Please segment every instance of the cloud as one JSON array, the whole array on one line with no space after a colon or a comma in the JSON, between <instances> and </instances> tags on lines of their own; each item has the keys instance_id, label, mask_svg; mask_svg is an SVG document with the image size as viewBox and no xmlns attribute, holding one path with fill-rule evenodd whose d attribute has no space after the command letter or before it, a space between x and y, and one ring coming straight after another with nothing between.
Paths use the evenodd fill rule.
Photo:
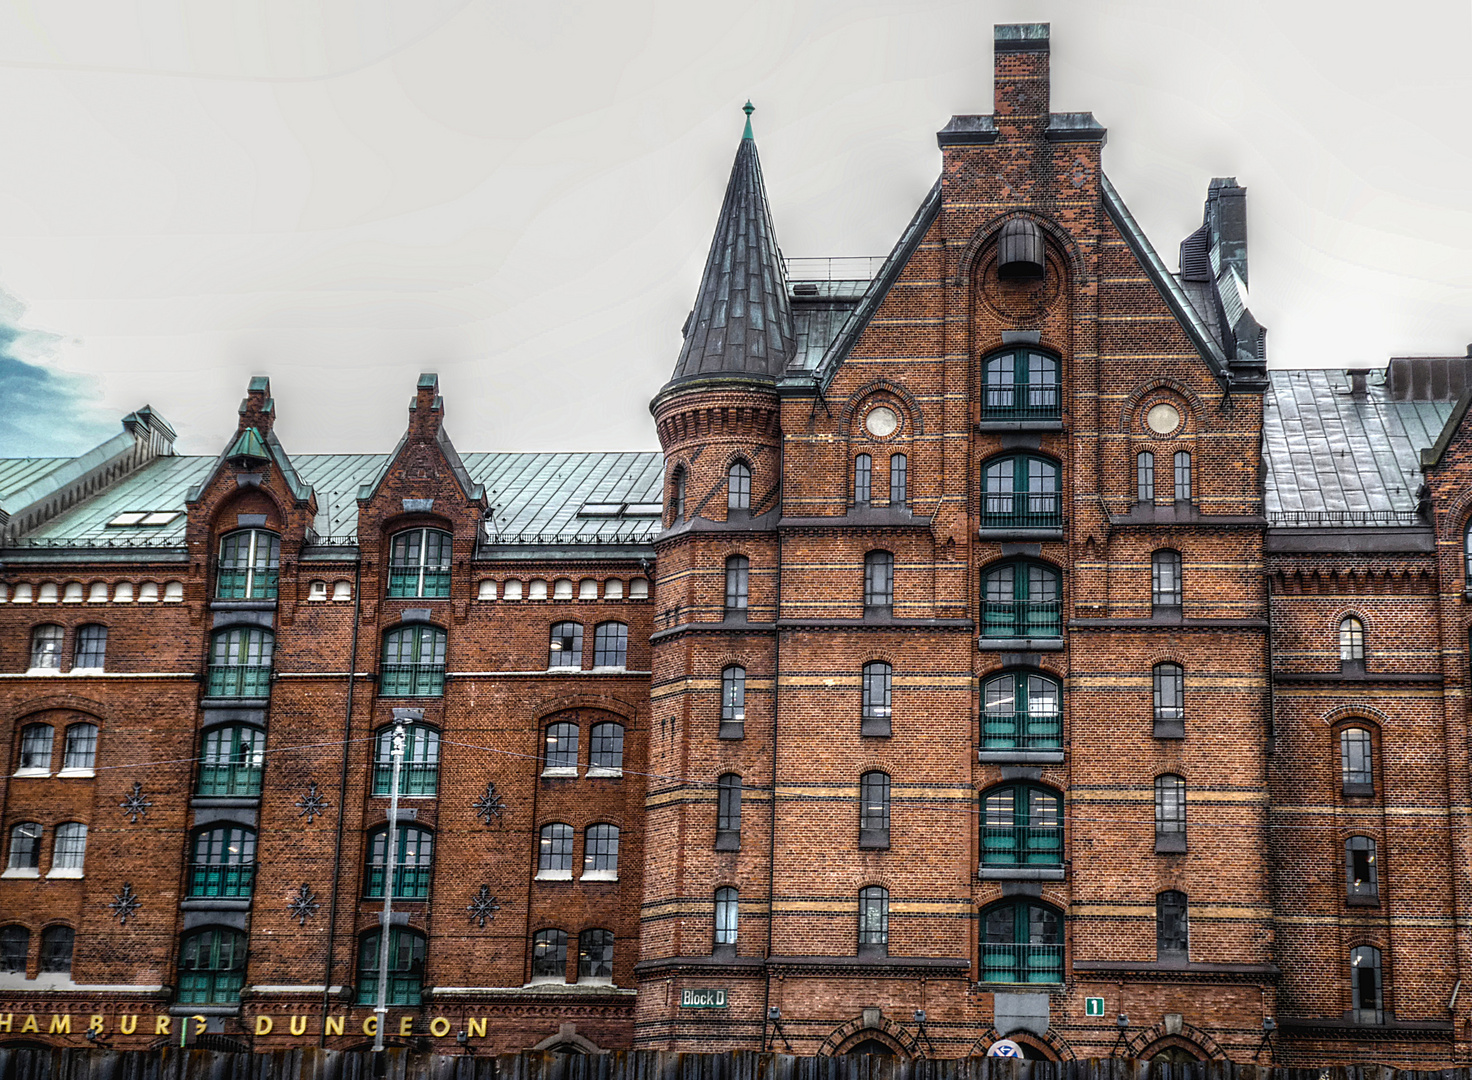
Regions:
<instances>
[{"instance_id":1,"label":"cloud","mask_svg":"<svg viewBox=\"0 0 1472 1080\"><path fill-rule=\"evenodd\" d=\"M20 325L26 307L17 299L0 289L0 457L74 456L89 449L116 432L118 419L102 411L97 379L56 370L46 364L64 340L60 335Z\"/></svg>"}]
</instances>

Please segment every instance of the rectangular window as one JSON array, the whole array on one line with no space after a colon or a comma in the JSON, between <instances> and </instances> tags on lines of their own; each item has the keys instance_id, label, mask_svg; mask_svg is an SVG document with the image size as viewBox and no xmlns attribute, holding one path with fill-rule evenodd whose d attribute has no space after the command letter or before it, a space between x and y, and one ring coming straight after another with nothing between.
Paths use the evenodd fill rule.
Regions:
<instances>
[{"instance_id":1,"label":"rectangular window","mask_svg":"<svg viewBox=\"0 0 1472 1080\"><path fill-rule=\"evenodd\" d=\"M739 851L740 843L742 788L741 776L734 774L723 774L718 781L717 796L716 851Z\"/></svg>"},{"instance_id":2,"label":"rectangular window","mask_svg":"<svg viewBox=\"0 0 1472 1080\"><path fill-rule=\"evenodd\" d=\"M726 560L725 613L727 618L739 617L745 619L748 603L748 591L749 559L744 556L732 556Z\"/></svg>"},{"instance_id":3,"label":"rectangular window","mask_svg":"<svg viewBox=\"0 0 1472 1080\"><path fill-rule=\"evenodd\" d=\"M854 500L856 506L865 506L870 504L872 491L872 460L869 454L860 454L855 458L854 475Z\"/></svg>"},{"instance_id":4,"label":"rectangular window","mask_svg":"<svg viewBox=\"0 0 1472 1080\"><path fill-rule=\"evenodd\" d=\"M746 675L745 669L737 666L724 668L722 675L722 692L720 725L718 738L742 738L744 734Z\"/></svg>"},{"instance_id":5,"label":"rectangular window","mask_svg":"<svg viewBox=\"0 0 1472 1080\"><path fill-rule=\"evenodd\" d=\"M1154 456L1152 452L1144 451L1137 454L1137 501L1141 503L1153 503L1155 499Z\"/></svg>"},{"instance_id":6,"label":"rectangular window","mask_svg":"<svg viewBox=\"0 0 1472 1080\"><path fill-rule=\"evenodd\" d=\"M1192 471L1191 453L1183 451L1174 454L1174 473L1175 485L1174 498L1176 502L1190 502L1193 496Z\"/></svg>"},{"instance_id":7,"label":"rectangular window","mask_svg":"<svg viewBox=\"0 0 1472 1080\"><path fill-rule=\"evenodd\" d=\"M627 625L620 622L609 622L598 625L595 631L595 668L622 668L626 666L628 631Z\"/></svg>"},{"instance_id":8,"label":"rectangular window","mask_svg":"<svg viewBox=\"0 0 1472 1080\"><path fill-rule=\"evenodd\" d=\"M53 856L50 876L56 877L67 876L81 876L84 865L88 826L84 823L70 822L56 826Z\"/></svg>"},{"instance_id":9,"label":"rectangular window","mask_svg":"<svg viewBox=\"0 0 1472 1080\"><path fill-rule=\"evenodd\" d=\"M566 932L559 930L543 930L536 933L533 940L532 973L532 981L553 981L562 982L566 980L567 955L567 941Z\"/></svg>"},{"instance_id":10,"label":"rectangular window","mask_svg":"<svg viewBox=\"0 0 1472 1080\"><path fill-rule=\"evenodd\" d=\"M579 936L579 965L578 982L611 983L613 975L612 969L614 945L614 936L611 931L600 929L584 930Z\"/></svg>"},{"instance_id":11,"label":"rectangular window","mask_svg":"<svg viewBox=\"0 0 1472 1080\"><path fill-rule=\"evenodd\" d=\"M622 725L611 723L601 723L593 726L590 735L589 775L622 775L624 729Z\"/></svg>"},{"instance_id":12,"label":"rectangular window","mask_svg":"<svg viewBox=\"0 0 1472 1080\"><path fill-rule=\"evenodd\" d=\"M889 910L889 895L887 890L881 887L869 887L861 890L859 900L859 949L861 953L876 953L882 955L887 952L887 945Z\"/></svg>"},{"instance_id":13,"label":"rectangular window","mask_svg":"<svg viewBox=\"0 0 1472 1080\"><path fill-rule=\"evenodd\" d=\"M31 724L23 728L18 768L22 772L49 772L51 764L54 730L51 726L43 724Z\"/></svg>"},{"instance_id":14,"label":"rectangular window","mask_svg":"<svg viewBox=\"0 0 1472 1080\"><path fill-rule=\"evenodd\" d=\"M888 663L874 662L864 666L862 677L861 736L885 737L892 733L891 721L892 713L892 668Z\"/></svg>"},{"instance_id":15,"label":"rectangular window","mask_svg":"<svg viewBox=\"0 0 1472 1080\"><path fill-rule=\"evenodd\" d=\"M908 500L907 481L907 455L900 452L891 456L890 463L890 506L905 506Z\"/></svg>"},{"instance_id":16,"label":"rectangular window","mask_svg":"<svg viewBox=\"0 0 1472 1080\"><path fill-rule=\"evenodd\" d=\"M107 637L107 628L99 625L87 625L79 628L76 640L74 662L74 669L100 670L104 668Z\"/></svg>"},{"instance_id":17,"label":"rectangular window","mask_svg":"<svg viewBox=\"0 0 1472 1080\"><path fill-rule=\"evenodd\" d=\"M36 671L48 670L59 671L62 663L62 651L64 632L62 627L55 625L42 625L33 630L30 669Z\"/></svg>"},{"instance_id":18,"label":"rectangular window","mask_svg":"<svg viewBox=\"0 0 1472 1080\"><path fill-rule=\"evenodd\" d=\"M576 724L565 722L550 724L546 730L546 736L544 760L544 775L577 774L579 730Z\"/></svg>"},{"instance_id":19,"label":"rectangular window","mask_svg":"<svg viewBox=\"0 0 1472 1080\"><path fill-rule=\"evenodd\" d=\"M864 849L887 849L890 845L890 811L891 777L883 772L876 771L863 774L860 785L860 821L859 848Z\"/></svg>"},{"instance_id":20,"label":"rectangular window","mask_svg":"<svg viewBox=\"0 0 1472 1080\"><path fill-rule=\"evenodd\" d=\"M1180 608L1182 604L1181 558L1178 552L1163 550L1154 553L1152 557L1152 605L1156 608Z\"/></svg>"},{"instance_id":21,"label":"rectangular window","mask_svg":"<svg viewBox=\"0 0 1472 1080\"><path fill-rule=\"evenodd\" d=\"M89 771L95 768L96 753L98 736L96 726L88 723L79 723L68 726L65 732L63 771Z\"/></svg>"},{"instance_id":22,"label":"rectangular window","mask_svg":"<svg viewBox=\"0 0 1472 1080\"><path fill-rule=\"evenodd\" d=\"M541 831L539 850L538 876L558 875L564 877L571 877L573 850L573 831L571 826L559 823L543 826Z\"/></svg>"},{"instance_id":23,"label":"rectangular window","mask_svg":"<svg viewBox=\"0 0 1472 1080\"><path fill-rule=\"evenodd\" d=\"M615 825L592 825L586 831L583 876L584 880L616 880L618 867L619 830Z\"/></svg>"},{"instance_id":24,"label":"rectangular window","mask_svg":"<svg viewBox=\"0 0 1472 1080\"><path fill-rule=\"evenodd\" d=\"M1352 727L1343 730L1340 735L1342 776L1342 790L1344 795L1354 797L1372 796L1374 792L1373 773L1373 752L1370 732L1363 728Z\"/></svg>"},{"instance_id":25,"label":"rectangular window","mask_svg":"<svg viewBox=\"0 0 1472 1080\"><path fill-rule=\"evenodd\" d=\"M1153 668L1153 692L1154 736L1158 738L1184 738L1184 674L1181 666L1171 663L1162 663Z\"/></svg>"},{"instance_id":26,"label":"rectangular window","mask_svg":"<svg viewBox=\"0 0 1472 1080\"><path fill-rule=\"evenodd\" d=\"M1157 961L1161 963L1187 963L1189 959L1189 943L1187 898L1184 893L1169 891L1157 895Z\"/></svg>"},{"instance_id":27,"label":"rectangular window","mask_svg":"<svg viewBox=\"0 0 1472 1080\"><path fill-rule=\"evenodd\" d=\"M25 822L16 825L11 829L7 871L20 871L22 876L35 876L39 868L42 827L39 823Z\"/></svg>"},{"instance_id":28,"label":"rectangular window","mask_svg":"<svg viewBox=\"0 0 1472 1080\"><path fill-rule=\"evenodd\" d=\"M1155 786L1156 853L1173 853L1186 851L1186 805L1185 782L1179 775L1166 775L1156 778Z\"/></svg>"},{"instance_id":29,"label":"rectangular window","mask_svg":"<svg viewBox=\"0 0 1472 1080\"><path fill-rule=\"evenodd\" d=\"M716 891L715 904L715 926L714 945L719 946L729 946L734 947L737 942L738 926L738 892L735 888L725 887Z\"/></svg>"},{"instance_id":30,"label":"rectangular window","mask_svg":"<svg viewBox=\"0 0 1472 1080\"><path fill-rule=\"evenodd\" d=\"M868 609L888 609L892 607L893 597L894 558L889 552L876 551L868 553L865 559L864 606Z\"/></svg>"},{"instance_id":31,"label":"rectangular window","mask_svg":"<svg viewBox=\"0 0 1472 1080\"><path fill-rule=\"evenodd\" d=\"M553 625L550 635L548 669L565 667L577 669L582 667L582 645L583 625L576 622L562 622Z\"/></svg>"},{"instance_id":32,"label":"rectangular window","mask_svg":"<svg viewBox=\"0 0 1472 1080\"><path fill-rule=\"evenodd\" d=\"M1377 852L1375 840L1369 837L1357 836L1346 839L1346 889L1347 903L1354 904L1378 905L1378 870L1376 858Z\"/></svg>"}]
</instances>

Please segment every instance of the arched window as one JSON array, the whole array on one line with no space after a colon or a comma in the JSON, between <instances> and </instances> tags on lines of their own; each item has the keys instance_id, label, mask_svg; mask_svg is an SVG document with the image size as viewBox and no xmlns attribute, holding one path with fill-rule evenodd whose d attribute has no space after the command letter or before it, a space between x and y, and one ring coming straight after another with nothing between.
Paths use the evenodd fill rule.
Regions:
<instances>
[{"instance_id":1,"label":"arched window","mask_svg":"<svg viewBox=\"0 0 1472 1080\"><path fill-rule=\"evenodd\" d=\"M990 983L1062 983L1064 967L1064 950L1061 914L1051 906L1038 902L1018 899L1004 901L986 909L981 916L982 931L981 952L982 981Z\"/></svg>"},{"instance_id":2,"label":"arched window","mask_svg":"<svg viewBox=\"0 0 1472 1080\"><path fill-rule=\"evenodd\" d=\"M203 797L251 797L260 795L263 769L265 732L242 724L208 729L204 735L197 794Z\"/></svg>"},{"instance_id":3,"label":"arched window","mask_svg":"<svg viewBox=\"0 0 1472 1080\"><path fill-rule=\"evenodd\" d=\"M746 683L746 671L742 666L731 665L722 670L721 710L719 734L719 738L742 738L744 733Z\"/></svg>"},{"instance_id":4,"label":"arched window","mask_svg":"<svg viewBox=\"0 0 1472 1080\"><path fill-rule=\"evenodd\" d=\"M210 662L207 675L206 697L264 698L269 695L274 642L274 635L271 631L252 627L235 627L215 632L211 638Z\"/></svg>"},{"instance_id":5,"label":"arched window","mask_svg":"<svg viewBox=\"0 0 1472 1080\"><path fill-rule=\"evenodd\" d=\"M30 936L29 930L25 927L11 924L0 928L0 974L25 974L27 970Z\"/></svg>"},{"instance_id":6,"label":"arched window","mask_svg":"<svg viewBox=\"0 0 1472 1080\"><path fill-rule=\"evenodd\" d=\"M64 731L64 752L62 766L62 775L70 774L75 775L90 774L95 767L98 736L97 725L85 722L70 724Z\"/></svg>"},{"instance_id":7,"label":"arched window","mask_svg":"<svg viewBox=\"0 0 1472 1080\"><path fill-rule=\"evenodd\" d=\"M1340 732L1342 787L1344 796L1358 797L1373 796L1374 790L1372 737L1369 730L1359 727L1347 727Z\"/></svg>"},{"instance_id":8,"label":"arched window","mask_svg":"<svg viewBox=\"0 0 1472 1080\"><path fill-rule=\"evenodd\" d=\"M854 460L854 502L856 506L866 506L871 503L872 491L872 457L868 454L858 454Z\"/></svg>"},{"instance_id":9,"label":"arched window","mask_svg":"<svg viewBox=\"0 0 1472 1080\"><path fill-rule=\"evenodd\" d=\"M48 877L58 878L83 877L84 870L88 825L78 822L65 822L56 826L54 832L52 861Z\"/></svg>"},{"instance_id":10,"label":"arched window","mask_svg":"<svg viewBox=\"0 0 1472 1080\"><path fill-rule=\"evenodd\" d=\"M745 620L748 606L749 560L745 555L734 555L727 558L725 564L725 618Z\"/></svg>"},{"instance_id":11,"label":"arched window","mask_svg":"<svg viewBox=\"0 0 1472 1080\"><path fill-rule=\"evenodd\" d=\"M1155 665L1152 670L1154 733L1155 738L1184 738L1184 672L1180 665L1168 662Z\"/></svg>"},{"instance_id":12,"label":"arched window","mask_svg":"<svg viewBox=\"0 0 1472 1080\"><path fill-rule=\"evenodd\" d=\"M555 623L551 628L549 647L548 668L567 668L580 669L582 665L583 643L583 627L581 623L570 621Z\"/></svg>"},{"instance_id":13,"label":"arched window","mask_svg":"<svg viewBox=\"0 0 1472 1080\"><path fill-rule=\"evenodd\" d=\"M745 462L737 461L730 466L728 477L728 510L749 510L751 491L751 469Z\"/></svg>"},{"instance_id":14,"label":"arched window","mask_svg":"<svg viewBox=\"0 0 1472 1080\"><path fill-rule=\"evenodd\" d=\"M907 504L908 498L908 466L907 455L903 453L896 453L890 457L890 481L889 502L891 506L903 506Z\"/></svg>"},{"instance_id":15,"label":"arched window","mask_svg":"<svg viewBox=\"0 0 1472 1080\"><path fill-rule=\"evenodd\" d=\"M1061 637L1062 616L1060 575L1055 568L1041 563L1015 560L994 566L985 571L983 579L982 632L984 637L1010 639L1043 638L1051 639Z\"/></svg>"},{"instance_id":16,"label":"arched window","mask_svg":"<svg viewBox=\"0 0 1472 1080\"><path fill-rule=\"evenodd\" d=\"M220 599L275 599L278 593L280 538L274 534L261 530L248 529L230 533L221 539L216 596Z\"/></svg>"},{"instance_id":17,"label":"arched window","mask_svg":"<svg viewBox=\"0 0 1472 1080\"><path fill-rule=\"evenodd\" d=\"M567 936L565 931L558 929L545 929L534 932L532 946L532 982L565 982L567 971Z\"/></svg>"},{"instance_id":18,"label":"arched window","mask_svg":"<svg viewBox=\"0 0 1472 1080\"><path fill-rule=\"evenodd\" d=\"M49 773L51 767L54 736L54 729L48 724L29 724L22 727L18 765L18 774L40 774Z\"/></svg>"},{"instance_id":19,"label":"arched window","mask_svg":"<svg viewBox=\"0 0 1472 1080\"><path fill-rule=\"evenodd\" d=\"M670 490L670 508L672 525L678 524L684 520L685 516L687 477L686 468L682 465L676 467L672 474Z\"/></svg>"},{"instance_id":20,"label":"arched window","mask_svg":"<svg viewBox=\"0 0 1472 1080\"><path fill-rule=\"evenodd\" d=\"M1378 884L1377 845L1373 838L1365 836L1352 836L1345 840L1346 898L1350 904L1361 903L1378 906Z\"/></svg>"},{"instance_id":21,"label":"arched window","mask_svg":"<svg viewBox=\"0 0 1472 1080\"><path fill-rule=\"evenodd\" d=\"M1016 349L989 357L983 365L982 419L1051 419L1061 416L1061 402L1059 390L1059 365L1056 357L1028 349Z\"/></svg>"},{"instance_id":22,"label":"arched window","mask_svg":"<svg viewBox=\"0 0 1472 1080\"><path fill-rule=\"evenodd\" d=\"M181 942L178 978L178 1004L235 1005L239 1003L245 972L247 949L246 935L234 929L210 927L187 935Z\"/></svg>"},{"instance_id":23,"label":"arched window","mask_svg":"<svg viewBox=\"0 0 1472 1080\"><path fill-rule=\"evenodd\" d=\"M1352 1008L1355 1022L1366 1024L1384 1024L1382 969L1381 951L1373 946L1363 945L1352 949L1350 955Z\"/></svg>"},{"instance_id":24,"label":"arched window","mask_svg":"<svg viewBox=\"0 0 1472 1080\"><path fill-rule=\"evenodd\" d=\"M1155 778L1155 850L1159 853L1186 852L1186 786L1183 778L1174 774L1165 774Z\"/></svg>"},{"instance_id":25,"label":"arched window","mask_svg":"<svg viewBox=\"0 0 1472 1080\"><path fill-rule=\"evenodd\" d=\"M6 872L14 876L38 876L39 872L42 826L34 822L21 822L11 827Z\"/></svg>"},{"instance_id":26,"label":"arched window","mask_svg":"<svg viewBox=\"0 0 1472 1080\"><path fill-rule=\"evenodd\" d=\"M719 946L735 946L738 938L739 898L738 890L731 887L723 887L716 890L715 894L714 945Z\"/></svg>"},{"instance_id":27,"label":"arched window","mask_svg":"<svg viewBox=\"0 0 1472 1080\"><path fill-rule=\"evenodd\" d=\"M1062 747L1061 688L1056 679L1033 672L1010 671L987 680L983 685L982 746L984 750L1050 750Z\"/></svg>"},{"instance_id":28,"label":"arched window","mask_svg":"<svg viewBox=\"0 0 1472 1080\"><path fill-rule=\"evenodd\" d=\"M420 1006L425 959L425 936L417 931L406 927L393 927L389 934L388 965L388 983L385 997L387 1005ZM379 930L371 930L362 937L359 949L357 973L356 1003L362 1005L376 1005L381 961L381 939Z\"/></svg>"},{"instance_id":29,"label":"arched window","mask_svg":"<svg viewBox=\"0 0 1472 1080\"><path fill-rule=\"evenodd\" d=\"M393 869L393 896L398 899L427 899L431 883L433 855L433 833L418 826L400 823L397 828ZM389 828L385 824L370 831L364 897L382 897L387 869L386 852Z\"/></svg>"},{"instance_id":30,"label":"arched window","mask_svg":"<svg viewBox=\"0 0 1472 1080\"><path fill-rule=\"evenodd\" d=\"M564 823L554 822L542 826L539 836L538 864L537 879L571 880L574 836L572 827Z\"/></svg>"},{"instance_id":31,"label":"arched window","mask_svg":"<svg viewBox=\"0 0 1472 1080\"><path fill-rule=\"evenodd\" d=\"M616 881L618 874L619 827L609 824L596 824L588 827L585 833L583 880L596 881Z\"/></svg>"},{"instance_id":32,"label":"arched window","mask_svg":"<svg viewBox=\"0 0 1472 1080\"><path fill-rule=\"evenodd\" d=\"M385 697L443 696L445 674L446 631L436 626L421 624L402 627L385 633L378 695Z\"/></svg>"},{"instance_id":33,"label":"arched window","mask_svg":"<svg viewBox=\"0 0 1472 1080\"><path fill-rule=\"evenodd\" d=\"M892 734L892 666L886 662L874 661L864 665L862 671L861 736L886 737Z\"/></svg>"},{"instance_id":34,"label":"arched window","mask_svg":"<svg viewBox=\"0 0 1472 1080\"><path fill-rule=\"evenodd\" d=\"M543 776L573 776L577 775L579 731L578 724L563 721L550 724L546 727Z\"/></svg>"},{"instance_id":35,"label":"arched window","mask_svg":"<svg viewBox=\"0 0 1472 1080\"><path fill-rule=\"evenodd\" d=\"M1365 660L1364 637L1364 629L1362 621L1354 616L1345 616L1339 624L1339 652L1342 671L1363 673Z\"/></svg>"},{"instance_id":36,"label":"arched window","mask_svg":"<svg viewBox=\"0 0 1472 1080\"><path fill-rule=\"evenodd\" d=\"M1157 895L1157 962L1182 964L1189 962L1189 931L1187 895L1178 891L1165 891Z\"/></svg>"},{"instance_id":37,"label":"arched window","mask_svg":"<svg viewBox=\"0 0 1472 1080\"><path fill-rule=\"evenodd\" d=\"M742 802L742 778L736 773L726 773L719 777L717 787L717 815L715 851L739 851Z\"/></svg>"},{"instance_id":38,"label":"arched window","mask_svg":"<svg viewBox=\"0 0 1472 1080\"><path fill-rule=\"evenodd\" d=\"M606 722L593 725L590 732L589 776L601 775L606 776L621 775L622 771L624 742L624 727L618 723Z\"/></svg>"},{"instance_id":39,"label":"arched window","mask_svg":"<svg viewBox=\"0 0 1472 1080\"><path fill-rule=\"evenodd\" d=\"M1173 459L1174 467L1174 501L1179 502L1190 502L1193 497L1192 462L1191 453L1184 451L1175 452Z\"/></svg>"},{"instance_id":40,"label":"arched window","mask_svg":"<svg viewBox=\"0 0 1472 1080\"><path fill-rule=\"evenodd\" d=\"M1057 529L1062 527L1062 509L1059 491L1059 465L1050 459L1028 455L1014 455L994 460L987 464L983 473L982 528L1006 530L1027 529Z\"/></svg>"},{"instance_id":41,"label":"arched window","mask_svg":"<svg viewBox=\"0 0 1472 1080\"><path fill-rule=\"evenodd\" d=\"M440 754L440 735L435 729L423 725L411 723L404 726L405 737L404 756L400 771L399 792L401 796L423 797L437 795L437 783ZM392 795L393 751L394 726L389 726L380 730L375 741L372 793L375 797Z\"/></svg>"},{"instance_id":42,"label":"arched window","mask_svg":"<svg viewBox=\"0 0 1472 1080\"><path fill-rule=\"evenodd\" d=\"M594 664L595 668L626 668L627 656L628 628L626 624L616 621L611 621L598 624L595 629L595 649Z\"/></svg>"},{"instance_id":43,"label":"arched window","mask_svg":"<svg viewBox=\"0 0 1472 1080\"><path fill-rule=\"evenodd\" d=\"M1162 549L1154 552L1152 556L1152 605L1158 612L1162 609L1178 611L1182 605L1182 563L1180 554L1175 551Z\"/></svg>"},{"instance_id":44,"label":"arched window","mask_svg":"<svg viewBox=\"0 0 1472 1080\"><path fill-rule=\"evenodd\" d=\"M1060 866L1062 861L1062 838L1061 801L1058 793L1052 789L1028 784L1014 784L988 790L982 796L982 832L981 843L983 867L1000 866Z\"/></svg>"},{"instance_id":45,"label":"arched window","mask_svg":"<svg viewBox=\"0 0 1472 1080\"><path fill-rule=\"evenodd\" d=\"M30 671L60 671L64 636L64 631L61 626L53 624L42 624L33 629L31 638Z\"/></svg>"},{"instance_id":46,"label":"arched window","mask_svg":"<svg viewBox=\"0 0 1472 1080\"><path fill-rule=\"evenodd\" d=\"M864 849L888 849L890 843L891 777L883 771L870 771L861 775L859 798L859 848Z\"/></svg>"},{"instance_id":47,"label":"arched window","mask_svg":"<svg viewBox=\"0 0 1472 1080\"><path fill-rule=\"evenodd\" d=\"M450 596L451 579L452 535L442 530L427 528L419 528L398 533L391 539L388 584L388 597L412 597L441 598Z\"/></svg>"},{"instance_id":48,"label":"arched window","mask_svg":"<svg viewBox=\"0 0 1472 1080\"><path fill-rule=\"evenodd\" d=\"M74 648L73 670L103 670L105 666L105 657L108 632L107 627L97 624L88 624L78 628Z\"/></svg>"},{"instance_id":49,"label":"arched window","mask_svg":"<svg viewBox=\"0 0 1472 1080\"><path fill-rule=\"evenodd\" d=\"M254 830L240 826L222 825L200 830L194 837L188 885L188 896L200 898L247 898L252 895L256 872L256 834Z\"/></svg>"},{"instance_id":50,"label":"arched window","mask_svg":"<svg viewBox=\"0 0 1472 1080\"><path fill-rule=\"evenodd\" d=\"M1136 456L1136 502L1144 504L1152 504L1155 499L1155 461L1154 454L1149 451L1141 451Z\"/></svg>"},{"instance_id":51,"label":"arched window","mask_svg":"<svg viewBox=\"0 0 1472 1080\"><path fill-rule=\"evenodd\" d=\"M869 886L860 890L859 897L858 945L860 954L887 955L889 912L889 891L881 886Z\"/></svg>"},{"instance_id":52,"label":"arched window","mask_svg":"<svg viewBox=\"0 0 1472 1080\"><path fill-rule=\"evenodd\" d=\"M864 574L864 605L867 612L887 612L892 608L893 600L894 556L888 551L871 551L865 555Z\"/></svg>"},{"instance_id":53,"label":"arched window","mask_svg":"<svg viewBox=\"0 0 1472 1080\"><path fill-rule=\"evenodd\" d=\"M578 970L578 982L611 983L613 978L614 934L607 929L588 929L579 933Z\"/></svg>"}]
</instances>

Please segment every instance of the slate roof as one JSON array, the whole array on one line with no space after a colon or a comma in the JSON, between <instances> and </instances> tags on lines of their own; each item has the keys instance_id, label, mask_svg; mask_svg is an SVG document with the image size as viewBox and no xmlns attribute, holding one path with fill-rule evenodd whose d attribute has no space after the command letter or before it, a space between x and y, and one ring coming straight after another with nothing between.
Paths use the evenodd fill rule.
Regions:
<instances>
[{"instance_id":1,"label":"slate roof","mask_svg":"<svg viewBox=\"0 0 1472 1080\"><path fill-rule=\"evenodd\" d=\"M1416 493L1421 481L1418 452L1435 444L1456 403L1451 401L1391 401L1380 375L1372 375L1365 397L1351 397L1345 374L1336 370L1279 370L1270 372L1270 387L1264 398L1263 452L1265 467L1265 512L1274 524L1415 525Z\"/></svg>"}]
</instances>

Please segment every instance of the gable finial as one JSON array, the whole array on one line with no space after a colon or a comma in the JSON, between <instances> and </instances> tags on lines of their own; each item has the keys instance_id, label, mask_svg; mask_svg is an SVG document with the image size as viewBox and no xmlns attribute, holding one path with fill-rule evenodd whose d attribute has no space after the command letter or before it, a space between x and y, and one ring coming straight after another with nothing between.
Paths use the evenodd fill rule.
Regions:
<instances>
[{"instance_id":1,"label":"gable finial","mask_svg":"<svg viewBox=\"0 0 1472 1080\"><path fill-rule=\"evenodd\" d=\"M755 108L749 99L743 107L743 111L746 115L746 121L743 139L753 139L753 133L751 123L751 116Z\"/></svg>"}]
</instances>

